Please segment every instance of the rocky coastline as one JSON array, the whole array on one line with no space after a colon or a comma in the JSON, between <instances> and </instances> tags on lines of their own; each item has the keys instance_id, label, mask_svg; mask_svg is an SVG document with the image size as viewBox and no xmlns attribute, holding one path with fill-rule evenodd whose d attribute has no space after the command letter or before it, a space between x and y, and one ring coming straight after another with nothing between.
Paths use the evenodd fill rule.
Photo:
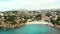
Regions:
<instances>
[{"instance_id":1,"label":"rocky coastline","mask_svg":"<svg viewBox=\"0 0 60 34\"><path fill-rule=\"evenodd\" d=\"M11 28L12 29L24 26L26 24L22 23L21 24L9 25L11 24L0 25L0 28Z\"/></svg>"}]
</instances>

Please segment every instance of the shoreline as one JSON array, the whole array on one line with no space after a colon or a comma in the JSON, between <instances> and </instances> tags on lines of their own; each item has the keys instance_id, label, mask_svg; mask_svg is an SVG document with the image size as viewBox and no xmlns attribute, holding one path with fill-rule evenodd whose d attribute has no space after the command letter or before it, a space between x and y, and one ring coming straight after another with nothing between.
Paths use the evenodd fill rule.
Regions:
<instances>
[{"instance_id":1,"label":"shoreline","mask_svg":"<svg viewBox=\"0 0 60 34\"><path fill-rule=\"evenodd\" d=\"M31 22L23 23L12 25L6 24L8 25L0 25L0 27L5 28L12 28L12 29L21 27L26 25L33 24L38 24L45 25L57 28L58 29L60 29L60 25L54 25L50 23L43 21L33 21Z\"/></svg>"},{"instance_id":2,"label":"shoreline","mask_svg":"<svg viewBox=\"0 0 60 34\"><path fill-rule=\"evenodd\" d=\"M27 22L26 25L33 24L38 24L50 26L56 28L60 30L60 25L54 25L51 23L50 23L43 21L35 21L33 22Z\"/></svg>"},{"instance_id":3,"label":"shoreline","mask_svg":"<svg viewBox=\"0 0 60 34\"><path fill-rule=\"evenodd\" d=\"M55 29L56 28L60 29L60 25L55 25Z\"/></svg>"},{"instance_id":4,"label":"shoreline","mask_svg":"<svg viewBox=\"0 0 60 34\"><path fill-rule=\"evenodd\" d=\"M35 21L31 22L27 22L26 25L33 24L40 24L44 25L55 26L51 23L50 23L43 21Z\"/></svg>"},{"instance_id":5,"label":"shoreline","mask_svg":"<svg viewBox=\"0 0 60 34\"><path fill-rule=\"evenodd\" d=\"M21 23L21 24L9 25L10 24L4 25L0 25L1 28L12 28L12 29L20 27L25 25L25 23Z\"/></svg>"}]
</instances>

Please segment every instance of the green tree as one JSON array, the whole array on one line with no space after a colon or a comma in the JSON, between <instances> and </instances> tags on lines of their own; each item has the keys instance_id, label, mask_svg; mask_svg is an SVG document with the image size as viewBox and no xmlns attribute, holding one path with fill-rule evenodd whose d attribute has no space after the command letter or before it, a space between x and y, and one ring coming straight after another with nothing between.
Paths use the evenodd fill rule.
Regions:
<instances>
[{"instance_id":1,"label":"green tree","mask_svg":"<svg viewBox=\"0 0 60 34\"><path fill-rule=\"evenodd\" d=\"M13 25L18 24L14 21L11 23L9 24Z\"/></svg>"},{"instance_id":2,"label":"green tree","mask_svg":"<svg viewBox=\"0 0 60 34\"><path fill-rule=\"evenodd\" d=\"M50 22L53 22L51 23L55 25L55 20L53 20L52 17Z\"/></svg>"},{"instance_id":3,"label":"green tree","mask_svg":"<svg viewBox=\"0 0 60 34\"><path fill-rule=\"evenodd\" d=\"M35 16L37 20L41 20L42 15L40 14L39 14Z\"/></svg>"},{"instance_id":4,"label":"green tree","mask_svg":"<svg viewBox=\"0 0 60 34\"><path fill-rule=\"evenodd\" d=\"M49 13L47 13L46 16L50 17L52 15Z\"/></svg>"},{"instance_id":5,"label":"green tree","mask_svg":"<svg viewBox=\"0 0 60 34\"><path fill-rule=\"evenodd\" d=\"M7 16L10 17L6 20L9 21L14 21L16 18L16 16L12 15L13 16Z\"/></svg>"},{"instance_id":6,"label":"green tree","mask_svg":"<svg viewBox=\"0 0 60 34\"><path fill-rule=\"evenodd\" d=\"M9 24L16 24L16 22L14 21L16 18L16 16L14 15L9 16L11 15L7 16L4 16L4 20L5 18L4 22ZM8 17L8 18L7 19L7 17ZM10 23L10 22L11 22L12 23Z\"/></svg>"},{"instance_id":7,"label":"green tree","mask_svg":"<svg viewBox=\"0 0 60 34\"><path fill-rule=\"evenodd\" d=\"M51 21L52 23L52 24L56 25L54 24L59 25L60 25L60 18L56 19L58 20L51 19L50 23Z\"/></svg>"}]
</instances>

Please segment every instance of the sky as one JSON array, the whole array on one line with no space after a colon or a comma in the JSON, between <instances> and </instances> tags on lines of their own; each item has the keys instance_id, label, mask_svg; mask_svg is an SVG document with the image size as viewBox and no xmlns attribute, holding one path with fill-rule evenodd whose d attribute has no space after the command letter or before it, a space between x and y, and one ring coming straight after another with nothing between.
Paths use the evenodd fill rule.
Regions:
<instances>
[{"instance_id":1,"label":"sky","mask_svg":"<svg viewBox=\"0 0 60 34\"><path fill-rule=\"evenodd\" d=\"M37 10L41 9L39 10L44 9L53 9L60 8L60 0L0 0L0 11L6 11L11 10L15 9L13 10L22 9L33 10Z\"/></svg>"}]
</instances>

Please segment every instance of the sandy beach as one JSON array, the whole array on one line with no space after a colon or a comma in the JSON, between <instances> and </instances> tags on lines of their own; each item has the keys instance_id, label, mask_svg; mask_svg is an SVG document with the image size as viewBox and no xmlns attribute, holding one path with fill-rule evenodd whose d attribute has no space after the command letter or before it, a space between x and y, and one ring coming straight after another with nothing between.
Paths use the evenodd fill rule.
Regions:
<instances>
[{"instance_id":1,"label":"sandy beach","mask_svg":"<svg viewBox=\"0 0 60 34\"><path fill-rule=\"evenodd\" d=\"M43 21L34 21L30 22L27 22L26 25L31 24L40 24L44 25L55 26L51 23L50 23Z\"/></svg>"}]
</instances>

